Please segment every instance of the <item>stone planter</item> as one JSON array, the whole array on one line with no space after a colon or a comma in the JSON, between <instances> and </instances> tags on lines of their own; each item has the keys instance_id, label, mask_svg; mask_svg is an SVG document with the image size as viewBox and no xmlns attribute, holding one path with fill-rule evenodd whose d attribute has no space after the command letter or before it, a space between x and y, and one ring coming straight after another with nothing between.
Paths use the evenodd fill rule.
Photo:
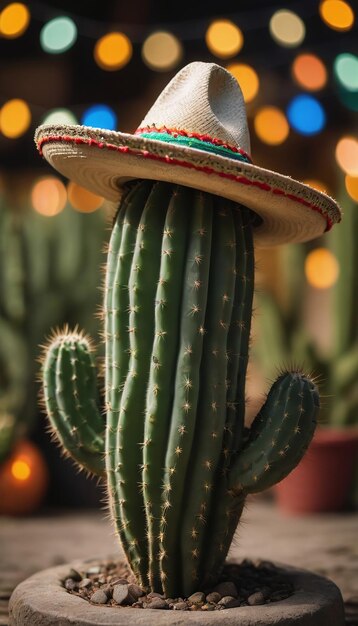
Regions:
<instances>
[{"instance_id":1,"label":"stone planter","mask_svg":"<svg viewBox=\"0 0 358 626\"><path fill-rule=\"evenodd\" d=\"M261 606L248 606L211 612L202 611L190 612L169 611L101 606L95 606L80 598L67 592L61 582L68 577L71 568L78 569L88 567L89 562L84 563L79 561L45 570L32 576L23 582L14 590L10 602L10 626L185 626L268 626L273 625L286 626L344 626L344 609L340 591L332 581L306 571L280 565L283 575L294 585L295 593L285 600Z\"/></svg>"}]
</instances>

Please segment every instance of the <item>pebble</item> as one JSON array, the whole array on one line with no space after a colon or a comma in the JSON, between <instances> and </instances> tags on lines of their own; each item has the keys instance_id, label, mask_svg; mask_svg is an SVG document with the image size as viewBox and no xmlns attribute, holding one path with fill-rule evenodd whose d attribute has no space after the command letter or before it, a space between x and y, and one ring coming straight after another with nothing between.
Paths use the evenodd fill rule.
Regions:
<instances>
[{"instance_id":1,"label":"pebble","mask_svg":"<svg viewBox=\"0 0 358 626\"><path fill-rule=\"evenodd\" d=\"M188 610L188 607L186 602L182 601L180 602L174 603L173 608L175 610Z\"/></svg>"},{"instance_id":2,"label":"pebble","mask_svg":"<svg viewBox=\"0 0 358 626\"><path fill-rule=\"evenodd\" d=\"M126 601L128 600L129 594L128 588L128 584L124 585L125 584L119 584L114 586L113 591L112 597L115 602L120 605Z\"/></svg>"},{"instance_id":3,"label":"pebble","mask_svg":"<svg viewBox=\"0 0 358 626\"><path fill-rule=\"evenodd\" d=\"M77 582L81 581L82 579L82 577L80 573L76 570L72 568L71 567L68 578L70 578Z\"/></svg>"},{"instance_id":4,"label":"pebble","mask_svg":"<svg viewBox=\"0 0 358 626\"><path fill-rule=\"evenodd\" d=\"M205 603L207 604L202 605L201 609L207 611L212 611L216 609L215 604Z\"/></svg>"},{"instance_id":5,"label":"pebble","mask_svg":"<svg viewBox=\"0 0 358 626\"><path fill-rule=\"evenodd\" d=\"M163 599L165 598L164 594L161 594L157 592L151 592L147 594L147 598L151 599L152 598L159 598Z\"/></svg>"},{"instance_id":6,"label":"pebble","mask_svg":"<svg viewBox=\"0 0 358 626\"><path fill-rule=\"evenodd\" d=\"M107 594L103 591L103 590L99 589L92 594L91 598L90 598L93 603L98 604L106 604L108 600Z\"/></svg>"},{"instance_id":7,"label":"pebble","mask_svg":"<svg viewBox=\"0 0 358 626\"><path fill-rule=\"evenodd\" d=\"M72 578L67 578L64 583L65 587L68 591L72 591L78 588L78 583Z\"/></svg>"},{"instance_id":8,"label":"pebble","mask_svg":"<svg viewBox=\"0 0 358 626\"><path fill-rule=\"evenodd\" d=\"M159 597L153 597L151 601L147 606L147 608L152 609L167 609L169 608L165 600Z\"/></svg>"},{"instance_id":9,"label":"pebble","mask_svg":"<svg viewBox=\"0 0 358 626\"><path fill-rule=\"evenodd\" d=\"M225 607L226 608L232 608L240 606L240 600L231 596L225 596L217 603L220 605Z\"/></svg>"},{"instance_id":10,"label":"pebble","mask_svg":"<svg viewBox=\"0 0 358 626\"><path fill-rule=\"evenodd\" d=\"M227 581L228 582L223 582L218 584L214 589L213 591L219 593L221 597L230 596L237 598L238 596L237 588L233 582Z\"/></svg>"},{"instance_id":11,"label":"pebble","mask_svg":"<svg viewBox=\"0 0 358 626\"><path fill-rule=\"evenodd\" d=\"M188 601L193 604L201 604L205 602L205 595L203 592L199 591L194 593L188 597Z\"/></svg>"},{"instance_id":12,"label":"pebble","mask_svg":"<svg viewBox=\"0 0 358 626\"><path fill-rule=\"evenodd\" d=\"M253 606L265 604L265 597L261 590L250 595L247 599L248 605Z\"/></svg>"},{"instance_id":13,"label":"pebble","mask_svg":"<svg viewBox=\"0 0 358 626\"><path fill-rule=\"evenodd\" d=\"M86 573L88 577L90 575L95 575L100 573L101 571L101 570L100 566L93 566L89 568Z\"/></svg>"},{"instance_id":14,"label":"pebble","mask_svg":"<svg viewBox=\"0 0 358 626\"><path fill-rule=\"evenodd\" d=\"M81 589L86 588L92 585L92 580L88 578L83 578L79 584L79 588Z\"/></svg>"},{"instance_id":15,"label":"pebble","mask_svg":"<svg viewBox=\"0 0 358 626\"><path fill-rule=\"evenodd\" d=\"M206 596L206 601L210 603L218 603L221 598L221 594L215 591L210 593Z\"/></svg>"},{"instance_id":16,"label":"pebble","mask_svg":"<svg viewBox=\"0 0 358 626\"><path fill-rule=\"evenodd\" d=\"M129 585L128 589L129 593L136 602L138 599L144 595L144 593L143 589L139 586L133 583Z\"/></svg>"}]
</instances>

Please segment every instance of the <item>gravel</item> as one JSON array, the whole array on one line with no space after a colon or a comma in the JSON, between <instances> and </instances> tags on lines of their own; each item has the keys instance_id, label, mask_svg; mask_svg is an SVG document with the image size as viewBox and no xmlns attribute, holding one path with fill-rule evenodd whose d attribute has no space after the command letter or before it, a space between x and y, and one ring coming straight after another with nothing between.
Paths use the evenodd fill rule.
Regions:
<instances>
[{"instance_id":1,"label":"gravel","mask_svg":"<svg viewBox=\"0 0 358 626\"><path fill-rule=\"evenodd\" d=\"M140 609L205 611L224 610L241 606L255 606L282 600L293 594L294 590L292 586L282 575L280 570L270 562L266 561L253 562L249 560L245 560L238 564L227 564L217 584L211 588L203 587L187 598L167 598L162 594L155 592L146 593L136 582L133 575L125 562L117 563L106 561L93 565L83 572L70 571L69 576L64 579L63 584L68 593L79 596L93 604L119 608L123 607Z\"/></svg>"}]
</instances>

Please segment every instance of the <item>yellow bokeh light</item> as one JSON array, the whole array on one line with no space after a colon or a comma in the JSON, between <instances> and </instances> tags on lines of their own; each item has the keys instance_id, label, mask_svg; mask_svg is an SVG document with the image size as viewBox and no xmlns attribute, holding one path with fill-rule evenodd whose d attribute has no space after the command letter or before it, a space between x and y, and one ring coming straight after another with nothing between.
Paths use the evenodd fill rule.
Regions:
<instances>
[{"instance_id":1,"label":"yellow bokeh light","mask_svg":"<svg viewBox=\"0 0 358 626\"><path fill-rule=\"evenodd\" d=\"M305 25L301 18L295 13L289 10L283 9L275 12L271 18L269 25L269 28L271 35L276 42L285 47L295 47L301 44L305 36Z\"/></svg>"},{"instance_id":2,"label":"yellow bokeh light","mask_svg":"<svg viewBox=\"0 0 358 626\"><path fill-rule=\"evenodd\" d=\"M126 65L130 60L132 56L132 45L128 37L124 34L120 32L113 32L105 35L97 41L94 50L94 57L97 64L104 70L112 71L120 69Z\"/></svg>"},{"instance_id":3,"label":"yellow bokeh light","mask_svg":"<svg viewBox=\"0 0 358 626\"><path fill-rule=\"evenodd\" d=\"M282 143L287 139L289 132L289 125L283 112L275 106L267 106L259 110L254 119L254 126L257 136L265 143L272 145L277 145Z\"/></svg>"},{"instance_id":4,"label":"yellow bokeh light","mask_svg":"<svg viewBox=\"0 0 358 626\"><path fill-rule=\"evenodd\" d=\"M205 37L207 46L214 56L225 59L236 55L243 48L244 38L242 32L234 23L228 20L216 20L208 27Z\"/></svg>"},{"instance_id":5,"label":"yellow bokeh light","mask_svg":"<svg viewBox=\"0 0 358 626\"><path fill-rule=\"evenodd\" d=\"M358 202L358 176L354 176L346 175L345 180L345 184L347 192L352 199L357 202Z\"/></svg>"},{"instance_id":6,"label":"yellow bokeh light","mask_svg":"<svg viewBox=\"0 0 358 626\"><path fill-rule=\"evenodd\" d=\"M342 0L324 0L320 5L319 10L322 20L331 28L335 30L342 31L350 30L353 26L355 17L351 6L346 2Z\"/></svg>"},{"instance_id":7,"label":"yellow bokeh light","mask_svg":"<svg viewBox=\"0 0 358 626\"><path fill-rule=\"evenodd\" d=\"M310 54L301 54L296 57L292 66L292 73L296 81L303 87L308 90L315 91L323 88L327 81L327 71L324 64L316 55Z\"/></svg>"},{"instance_id":8,"label":"yellow bokeh light","mask_svg":"<svg viewBox=\"0 0 358 626\"><path fill-rule=\"evenodd\" d=\"M23 481L28 480L31 474L31 468L29 464L26 460L21 459L17 459L12 463L11 468L11 473L14 478L18 480Z\"/></svg>"},{"instance_id":9,"label":"yellow bokeh light","mask_svg":"<svg viewBox=\"0 0 358 626\"><path fill-rule=\"evenodd\" d=\"M0 14L0 36L7 38L15 38L20 36L24 33L28 26L30 21L30 12L25 4L16 2L6 6Z\"/></svg>"},{"instance_id":10,"label":"yellow bokeh light","mask_svg":"<svg viewBox=\"0 0 358 626\"><path fill-rule=\"evenodd\" d=\"M335 152L336 160L341 169L347 174L351 176L358 176L358 141L355 137L347 136L340 139L337 144Z\"/></svg>"},{"instance_id":11,"label":"yellow bokeh light","mask_svg":"<svg viewBox=\"0 0 358 626\"><path fill-rule=\"evenodd\" d=\"M65 186L60 180L55 177L46 177L48 178L43 178L36 182L32 189L31 196L32 205L35 211L44 216L49 217L53 217L62 211L67 201L67 194Z\"/></svg>"},{"instance_id":12,"label":"yellow bokeh light","mask_svg":"<svg viewBox=\"0 0 358 626\"><path fill-rule=\"evenodd\" d=\"M165 71L173 69L180 62L183 52L182 46L179 40L171 33L163 31L158 31L148 36L143 45L142 50L142 57L144 62L152 69L159 71Z\"/></svg>"},{"instance_id":13,"label":"yellow bokeh light","mask_svg":"<svg viewBox=\"0 0 358 626\"><path fill-rule=\"evenodd\" d=\"M67 189L69 202L70 202L73 208L80 212L87 213L93 212L99 208L102 204L104 200L102 197L95 194L72 181L68 185Z\"/></svg>"},{"instance_id":14,"label":"yellow bokeh light","mask_svg":"<svg viewBox=\"0 0 358 626\"><path fill-rule=\"evenodd\" d=\"M13 139L17 138L26 132L30 125L31 121L31 113L26 101L19 99L12 99L4 104L0 112L0 130L5 137Z\"/></svg>"},{"instance_id":15,"label":"yellow bokeh light","mask_svg":"<svg viewBox=\"0 0 358 626\"><path fill-rule=\"evenodd\" d=\"M326 289L332 287L337 280L339 273L339 265L337 260L330 250L323 248L317 248L308 254L305 260L305 270L306 278L309 284L318 289Z\"/></svg>"},{"instance_id":16,"label":"yellow bokeh light","mask_svg":"<svg viewBox=\"0 0 358 626\"><path fill-rule=\"evenodd\" d=\"M307 179L303 181L303 183L321 192L328 193L328 189L326 184L316 179Z\"/></svg>"},{"instance_id":17,"label":"yellow bokeh light","mask_svg":"<svg viewBox=\"0 0 358 626\"><path fill-rule=\"evenodd\" d=\"M243 94L245 102L251 102L256 96L258 92L259 88L259 79L257 74L255 70L250 66L245 64L237 63L232 63L226 68L237 80L239 84Z\"/></svg>"}]
</instances>

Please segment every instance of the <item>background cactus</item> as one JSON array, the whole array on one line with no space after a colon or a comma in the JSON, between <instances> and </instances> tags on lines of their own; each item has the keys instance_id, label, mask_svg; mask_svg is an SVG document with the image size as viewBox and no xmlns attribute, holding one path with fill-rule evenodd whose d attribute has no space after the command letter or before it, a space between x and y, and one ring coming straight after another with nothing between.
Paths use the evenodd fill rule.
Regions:
<instances>
[{"instance_id":1,"label":"background cactus","mask_svg":"<svg viewBox=\"0 0 358 626\"><path fill-rule=\"evenodd\" d=\"M277 378L250 430L244 428L245 385L254 280L254 261L251 211L227 200L184 187L159 182L137 181L126 188L116 217L109 246L104 303L104 329L106 349L106 423L97 407L90 342L80 333L65 331L52 339L44 359L44 398L51 423L59 438L76 461L100 475L106 472L111 514L132 570L145 588L164 592L169 596L188 595L200 585L215 582L221 570L248 493L257 492L284 478L299 461L313 436L319 401L315 383L298 371L284 372Z\"/></svg>"},{"instance_id":2,"label":"background cactus","mask_svg":"<svg viewBox=\"0 0 358 626\"><path fill-rule=\"evenodd\" d=\"M255 348L255 354L266 375L270 376L274 375L275 362L290 362L294 359L319 376L322 395L329 396L329 401L322 406L321 416L323 424L339 427L349 426L357 423L358 407L358 273L358 252L356 243L358 235L358 216L356 204L342 190L339 200L344 212L344 219L338 228L332 230L325 238L327 248L331 250L338 263L339 272L337 280L331 290L332 327L330 345L323 348L304 322L304 313L303 306L307 299L307 282L305 276L305 261L308 254L312 249L312 244L300 244L284 246L277 253L278 257L275 278L275 286L264 286L258 294L258 303L260 311L260 336Z\"/></svg>"},{"instance_id":3,"label":"background cactus","mask_svg":"<svg viewBox=\"0 0 358 626\"><path fill-rule=\"evenodd\" d=\"M89 332L96 333L97 324L93 316L93 311L100 302L100 295L97 289L102 244L105 239L105 219L103 213L87 215L79 214L67 206L61 214L50 218L41 216L28 208L16 204L6 191L0 198L0 415L5 417L0 419L0 459L8 455L18 437L31 430L36 418L36 402L37 388L35 382L37 368L36 359L39 355L39 345L53 326L79 321Z\"/></svg>"}]
</instances>

